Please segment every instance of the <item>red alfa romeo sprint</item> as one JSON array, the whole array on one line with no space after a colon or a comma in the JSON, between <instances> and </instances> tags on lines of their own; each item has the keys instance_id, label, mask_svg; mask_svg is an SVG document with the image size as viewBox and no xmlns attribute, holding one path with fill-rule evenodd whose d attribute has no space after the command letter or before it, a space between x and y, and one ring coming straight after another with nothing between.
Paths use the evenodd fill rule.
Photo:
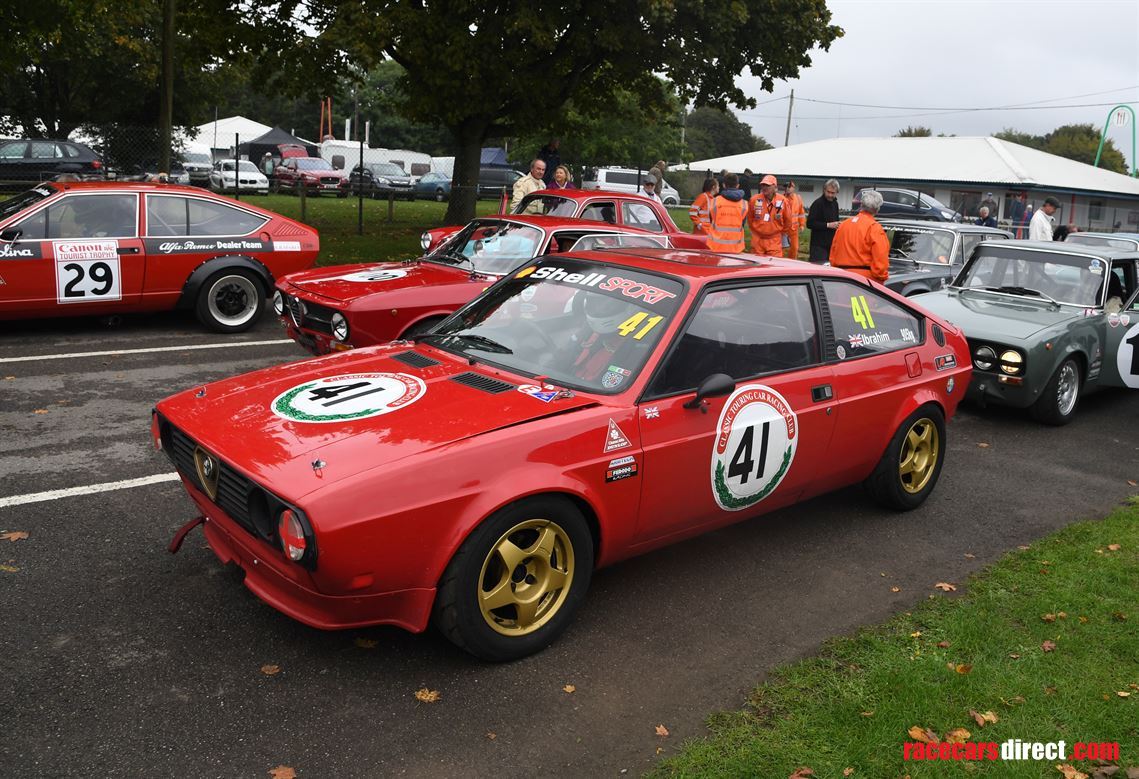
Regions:
<instances>
[{"instance_id":1,"label":"red alfa romeo sprint","mask_svg":"<svg viewBox=\"0 0 1139 779\"><path fill-rule=\"evenodd\" d=\"M45 183L0 204L0 320L155 311L182 308L193 310L204 325L219 332L238 332L250 328L265 308L266 298L278 276L312 267L319 249L318 235L314 229L269 211L192 187L162 184L98 182L58 183Z\"/></svg>"},{"instance_id":2,"label":"red alfa romeo sprint","mask_svg":"<svg viewBox=\"0 0 1139 779\"><path fill-rule=\"evenodd\" d=\"M241 566L248 588L273 607L309 625L328 629L388 623L421 632L432 619L453 642L485 660L511 660L544 648L571 622L597 567L861 481L878 501L897 509L915 509L932 493L945 459L946 426L969 382L968 344L957 329L883 288L838 270L777 259L664 250L624 249L541 257L503 279L428 334L404 341L268 369L192 389L159 402L153 417L153 440L170 457L201 516L183 526L170 545L173 552L197 523L220 560Z\"/></svg>"}]
</instances>

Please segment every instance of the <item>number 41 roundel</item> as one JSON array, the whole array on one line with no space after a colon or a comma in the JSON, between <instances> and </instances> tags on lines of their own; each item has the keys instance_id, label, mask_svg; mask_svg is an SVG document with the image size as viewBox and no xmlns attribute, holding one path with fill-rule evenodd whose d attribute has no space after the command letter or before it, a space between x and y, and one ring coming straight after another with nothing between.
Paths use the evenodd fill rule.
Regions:
<instances>
[{"instance_id":1,"label":"number 41 roundel","mask_svg":"<svg viewBox=\"0 0 1139 779\"><path fill-rule=\"evenodd\" d=\"M734 391L725 404L719 418L711 461L711 486L717 504L725 510L736 511L755 505L774 491L789 471L796 452L799 434L797 417L787 400L773 389L764 385L746 385Z\"/></svg>"}]
</instances>

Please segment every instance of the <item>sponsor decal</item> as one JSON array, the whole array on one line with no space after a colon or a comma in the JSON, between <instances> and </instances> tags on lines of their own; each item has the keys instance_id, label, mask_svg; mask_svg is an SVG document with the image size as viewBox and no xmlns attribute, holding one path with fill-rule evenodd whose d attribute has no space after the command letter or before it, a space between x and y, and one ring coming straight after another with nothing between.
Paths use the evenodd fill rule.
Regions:
<instances>
[{"instance_id":1,"label":"sponsor decal","mask_svg":"<svg viewBox=\"0 0 1139 779\"><path fill-rule=\"evenodd\" d=\"M324 281L342 280L352 282L385 282L392 281L403 278L407 275L407 271L398 269L373 269L371 270L359 271L326 279Z\"/></svg>"},{"instance_id":2,"label":"sponsor decal","mask_svg":"<svg viewBox=\"0 0 1139 779\"><path fill-rule=\"evenodd\" d=\"M634 456L627 456L620 458L611 460L607 467L606 476L606 482L613 482L636 476L638 472L638 465Z\"/></svg>"},{"instance_id":3,"label":"sponsor decal","mask_svg":"<svg viewBox=\"0 0 1139 779\"><path fill-rule=\"evenodd\" d=\"M571 272L564 268L556 266L545 266L527 270L533 273L520 272L514 278L521 278L525 275L531 275L536 279L542 279L585 287L595 287L601 290L620 293L626 297L639 300L651 305L677 297L674 293L652 286L636 280L598 272L581 273Z\"/></svg>"},{"instance_id":4,"label":"sponsor decal","mask_svg":"<svg viewBox=\"0 0 1139 779\"><path fill-rule=\"evenodd\" d=\"M607 370L611 372L617 373L625 377L629 377L631 374L631 370L625 369L619 366L613 365L609 365Z\"/></svg>"},{"instance_id":5,"label":"sponsor decal","mask_svg":"<svg viewBox=\"0 0 1139 779\"><path fill-rule=\"evenodd\" d=\"M531 285L526 287L521 291L520 296L521 300L525 302L531 301L537 293L537 289L535 285Z\"/></svg>"},{"instance_id":6,"label":"sponsor decal","mask_svg":"<svg viewBox=\"0 0 1139 779\"><path fill-rule=\"evenodd\" d=\"M188 239L173 241L146 239L145 243L148 252L157 252L161 254L173 254L224 251L271 251L273 247L271 242L267 242L256 239L243 238L241 239L206 239L202 240Z\"/></svg>"},{"instance_id":7,"label":"sponsor decal","mask_svg":"<svg viewBox=\"0 0 1139 779\"><path fill-rule=\"evenodd\" d=\"M294 422L325 423L340 422L367 418L387 414L414 403L426 393L426 384L417 377L402 373L364 373L327 377L298 385L278 395L271 404L272 411L278 416Z\"/></svg>"},{"instance_id":8,"label":"sponsor decal","mask_svg":"<svg viewBox=\"0 0 1139 779\"><path fill-rule=\"evenodd\" d=\"M280 251L285 252L290 251L299 252L301 249L301 243L298 241L272 241L272 249L275 251Z\"/></svg>"},{"instance_id":9,"label":"sponsor decal","mask_svg":"<svg viewBox=\"0 0 1139 779\"><path fill-rule=\"evenodd\" d=\"M0 277L0 286L6 285L6 281L2 278L4 277Z\"/></svg>"},{"instance_id":10,"label":"sponsor decal","mask_svg":"<svg viewBox=\"0 0 1139 779\"><path fill-rule=\"evenodd\" d=\"M1120 314L1120 324L1125 327L1130 325L1131 319L1128 314Z\"/></svg>"},{"instance_id":11,"label":"sponsor decal","mask_svg":"<svg viewBox=\"0 0 1139 779\"><path fill-rule=\"evenodd\" d=\"M114 240L88 240L84 241L58 241L53 243L53 253L57 262L65 262L112 259L117 258L118 241Z\"/></svg>"},{"instance_id":12,"label":"sponsor decal","mask_svg":"<svg viewBox=\"0 0 1139 779\"><path fill-rule=\"evenodd\" d=\"M659 407L655 406L649 406L644 408L643 414L645 419L659 419L660 416Z\"/></svg>"},{"instance_id":13,"label":"sponsor decal","mask_svg":"<svg viewBox=\"0 0 1139 779\"><path fill-rule=\"evenodd\" d=\"M1104 271L1104 266L1102 261L1098 259L1092 259L1089 264L1089 271L1093 274L1098 275L1102 275Z\"/></svg>"},{"instance_id":14,"label":"sponsor decal","mask_svg":"<svg viewBox=\"0 0 1139 779\"><path fill-rule=\"evenodd\" d=\"M536 268L532 266L524 269L517 273L514 278L519 279L527 277L535 272Z\"/></svg>"},{"instance_id":15,"label":"sponsor decal","mask_svg":"<svg viewBox=\"0 0 1139 779\"><path fill-rule=\"evenodd\" d=\"M536 385L531 385L525 384L517 387L518 391L542 401L548 403L559 396L559 390L552 388L547 389Z\"/></svg>"},{"instance_id":16,"label":"sponsor decal","mask_svg":"<svg viewBox=\"0 0 1139 779\"><path fill-rule=\"evenodd\" d=\"M851 348L866 348L871 346L889 342L891 339L889 333L876 332L863 334L853 334L848 337L849 344Z\"/></svg>"},{"instance_id":17,"label":"sponsor decal","mask_svg":"<svg viewBox=\"0 0 1139 779\"><path fill-rule=\"evenodd\" d=\"M1126 330L1121 339L1116 354L1116 366L1123 383L1130 388L1139 388L1139 322Z\"/></svg>"},{"instance_id":18,"label":"sponsor decal","mask_svg":"<svg viewBox=\"0 0 1139 779\"><path fill-rule=\"evenodd\" d=\"M916 343L917 342L917 338L914 332L909 328L901 328L901 338L905 341Z\"/></svg>"},{"instance_id":19,"label":"sponsor decal","mask_svg":"<svg viewBox=\"0 0 1139 779\"><path fill-rule=\"evenodd\" d=\"M615 450L631 446L631 444L629 440L614 421L610 419L608 425L604 453L608 453Z\"/></svg>"},{"instance_id":20,"label":"sponsor decal","mask_svg":"<svg viewBox=\"0 0 1139 779\"><path fill-rule=\"evenodd\" d=\"M611 371L606 371L603 375L601 381L603 388L612 389L619 387L625 380L625 375Z\"/></svg>"},{"instance_id":21,"label":"sponsor decal","mask_svg":"<svg viewBox=\"0 0 1139 779\"><path fill-rule=\"evenodd\" d=\"M774 491L788 472L795 455L799 436L798 417L784 397L767 385L751 384L737 389L725 403L718 421L711 459L710 478L713 495L718 505L725 510L736 511L755 505Z\"/></svg>"},{"instance_id":22,"label":"sponsor decal","mask_svg":"<svg viewBox=\"0 0 1139 779\"><path fill-rule=\"evenodd\" d=\"M950 377L947 381L946 386L946 390L947 394L952 394L954 390L955 386L955 377Z\"/></svg>"},{"instance_id":23,"label":"sponsor decal","mask_svg":"<svg viewBox=\"0 0 1139 779\"><path fill-rule=\"evenodd\" d=\"M957 367L956 355L951 353L949 354L936 356L934 361L936 370L941 371Z\"/></svg>"},{"instance_id":24,"label":"sponsor decal","mask_svg":"<svg viewBox=\"0 0 1139 779\"><path fill-rule=\"evenodd\" d=\"M846 348L841 344L836 345L836 354L839 360L845 359L846 355Z\"/></svg>"},{"instance_id":25,"label":"sponsor decal","mask_svg":"<svg viewBox=\"0 0 1139 779\"><path fill-rule=\"evenodd\" d=\"M61 304L121 300L121 285L120 262L118 254L118 241L114 240L53 241L57 295L57 303Z\"/></svg>"},{"instance_id":26,"label":"sponsor decal","mask_svg":"<svg viewBox=\"0 0 1139 779\"><path fill-rule=\"evenodd\" d=\"M1109 326L1113 328L1117 328L1120 324L1120 317L1118 313L1112 313L1108 315L1108 322Z\"/></svg>"},{"instance_id":27,"label":"sponsor decal","mask_svg":"<svg viewBox=\"0 0 1139 779\"><path fill-rule=\"evenodd\" d=\"M40 250L40 244L37 242L28 244L18 244L0 243L0 259L38 259L42 258L42 254Z\"/></svg>"}]
</instances>

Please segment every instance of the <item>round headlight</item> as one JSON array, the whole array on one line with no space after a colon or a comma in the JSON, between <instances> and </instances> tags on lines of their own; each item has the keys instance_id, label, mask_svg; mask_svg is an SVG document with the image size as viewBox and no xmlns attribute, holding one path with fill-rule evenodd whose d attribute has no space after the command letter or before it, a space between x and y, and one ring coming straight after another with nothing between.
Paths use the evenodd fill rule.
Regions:
<instances>
[{"instance_id":1,"label":"round headlight","mask_svg":"<svg viewBox=\"0 0 1139 779\"><path fill-rule=\"evenodd\" d=\"M272 303L275 314L280 315L284 313L284 299L280 290L276 290L273 296Z\"/></svg>"},{"instance_id":2,"label":"round headlight","mask_svg":"<svg viewBox=\"0 0 1139 779\"><path fill-rule=\"evenodd\" d=\"M331 327L332 335L339 341L344 341L348 338L349 332L349 326L345 317L340 312L334 312L331 318Z\"/></svg>"},{"instance_id":3,"label":"round headlight","mask_svg":"<svg viewBox=\"0 0 1139 779\"><path fill-rule=\"evenodd\" d=\"M1000 356L1000 367L1002 372L1006 374L1013 375L1019 374L1023 369L1023 358L1019 352L1012 350L1006 350Z\"/></svg>"},{"instance_id":4,"label":"round headlight","mask_svg":"<svg viewBox=\"0 0 1139 779\"><path fill-rule=\"evenodd\" d=\"M293 510L287 509L281 512L279 519L278 532L284 553L291 561L300 561L304 555L307 545L301 523Z\"/></svg>"},{"instance_id":5,"label":"round headlight","mask_svg":"<svg viewBox=\"0 0 1139 779\"><path fill-rule=\"evenodd\" d=\"M975 367L981 370L990 370L993 366L996 360L996 353L990 346L982 346L974 351L974 363Z\"/></svg>"},{"instance_id":6,"label":"round headlight","mask_svg":"<svg viewBox=\"0 0 1139 779\"><path fill-rule=\"evenodd\" d=\"M421 235L420 241L422 250L425 252L428 250L431 244L431 237L429 233L425 232Z\"/></svg>"}]
</instances>

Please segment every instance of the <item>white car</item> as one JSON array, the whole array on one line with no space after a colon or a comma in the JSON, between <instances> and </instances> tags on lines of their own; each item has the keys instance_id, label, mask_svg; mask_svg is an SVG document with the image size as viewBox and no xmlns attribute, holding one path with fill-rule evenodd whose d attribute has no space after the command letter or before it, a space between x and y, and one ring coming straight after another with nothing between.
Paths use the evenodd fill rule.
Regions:
<instances>
[{"instance_id":1,"label":"white car","mask_svg":"<svg viewBox=\"0 0 1139 779\"><path fill-rule=\"evenodd\" d=\"M237 170L239 193L252 193L267 195L269 190L269 180L252 162L245 160L239 160ZM213 191L223 194L235 192L235 160L223 160L216 163L209 177L209 188Z\"/></svg>"},{"instance_id":2,"label":"white car","mask_svg":"<svg viewBox=\"0 0 1139 779\"><path fill-rule=\"evenodd\" d=\"M643 169L639 174L636 169L612 167L608 168L586 169L583 173L582 189L601 189L610 191L638 193L642 190L642 183L648 171ZM666 181L662 181L658 194L665 206L674 206L680 204L679 192Z\"/></svg>"}]
</instances>

